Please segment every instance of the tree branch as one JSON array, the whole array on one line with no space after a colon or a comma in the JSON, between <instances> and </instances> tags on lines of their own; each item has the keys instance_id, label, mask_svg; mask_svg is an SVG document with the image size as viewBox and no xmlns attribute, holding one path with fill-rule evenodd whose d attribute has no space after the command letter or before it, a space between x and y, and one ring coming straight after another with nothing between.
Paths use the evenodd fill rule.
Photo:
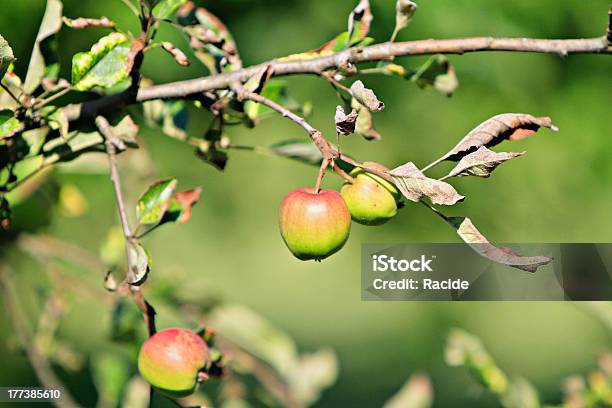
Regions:
<instances>
[{"instance_id":1,"label":"tree branch","mask_svg":"<svg viewBox=\"0 0 612 408\"><path fill-rule=\"evenodd\" d=\"M126 243L126 256L128 249L128 245L135 239L130 228L122 192L120 177L118 172L116 156L116 146L124 143L117 139L107 119L99 115L95 120L97 127L105 139L105 143L108 156L112 183L114 187L116 199L123 231ZM141 311L150 337L156 332L155 317L156 313L153 307L147 301L141 291L140 287L128 283L130 292L134 301ZM127 255L128 263L128 282L134 282L133 276L135 265L130 264L131 257Z\"/></svg>"},{"instance_id":2,"label":"tree branch","mask_svg":"<svg viewBox=\"0 0 612 408\"><path fill-rule=\"evenodd\" d=\"M282 76L300 74L312 74L319 75L326 70L359 63L390 60L395 57L437 54L462 54L470 52L497 51L542 53L564 56L579 53L612 54L612 47L605 36L596 38L556 40L547 39L479 37L436 40L432 39L393 43L389 42L363 47L351 48L326 57L298 61L274 60L232 72L165 84L139 89L135 98L125 94L117 94L100 98L86 103L66 106L65 110L68 120L72 121L82 118L94 118L99 114L133 103L139 103L156 99L183 98L209 91L229 88L235 83L243 83L269 65L273 76Z\"/></svg>"},{"instance_id":3,"label":"tree branch","mask_svg":"<svg viewBox=\"0 0 612 408\"><path fill-rule=\"evenodd\" d=\"M237 92L239 100L249 100L260 103L270 108L296 123L304 129L321 153L324 159L330 160L337 156L338 154L337 150L332 147L323 136L321 132L316 129L311 125L302 117L296 114L279 104L267 98L255 93L247 91L242 87L238 87Z\"/></svg>"}]
</instances>

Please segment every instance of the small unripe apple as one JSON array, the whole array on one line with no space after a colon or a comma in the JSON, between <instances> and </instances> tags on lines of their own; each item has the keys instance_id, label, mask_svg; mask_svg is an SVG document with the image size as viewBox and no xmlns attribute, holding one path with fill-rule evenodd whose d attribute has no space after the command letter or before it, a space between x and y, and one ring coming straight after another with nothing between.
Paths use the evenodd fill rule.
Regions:
<instances>
[{"instance_id":1,"label":"small unripe apple","mask_svg":"<svg viewBox=\"0 0 612 408\"><path fill-rule=\"evenodd\" d=\"M345 201L349 209L352 219L356 222L366 225L380 225L386 222L396 215L397 211L397 202L399 199L399 193L393 184L377 175L370 173L359 167L355 167L350 174L354 179L353 183L346 182L341 189L341 194ZM388 171L389 169L380 164L372 162L364 162L365 166L381 171Z\"/></svg>"},{"instance_id":2,"label":"small unripe apple","mask_svg":"<svg viewBox=\"0 0 612 408\"><path fill-rule=\"evenodd\" d=\"M316 194L314 188L299 188L288 193L281 203L279 213L281 234L288 248L300 260L321 260L328 257L342 248L349 236L351 219L349 211L341 195L333 190L321 190Z\"/></svg>"},{"instance_id":3,"label":"small unripe apple","mask_svg":"<svg viewBox=\"0 0 612 408\"><path fill-rule=\"evenodd\" d=\"M167 329L158 332L144 342L141 348L138 359L138 367L143 378L163 394L172 397L184 397L194 392L198 382L198 374L206 365L209 353L208 347L202 338L192 331L184 329Z\"/></svg>"}]
</instances>

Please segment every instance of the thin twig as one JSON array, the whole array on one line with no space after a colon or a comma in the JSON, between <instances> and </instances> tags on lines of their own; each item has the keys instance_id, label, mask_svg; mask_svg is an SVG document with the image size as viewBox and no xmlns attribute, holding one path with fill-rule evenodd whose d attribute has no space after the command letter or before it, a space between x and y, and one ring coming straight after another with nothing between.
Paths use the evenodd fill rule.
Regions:
<instances>
[{"instance_id":1,"label":"thin twig","mask_svg":"<svg viewBox=\"0 0 612 408\"><path fill-rule=\"evenodd\" d=\"M69 392L67 388L55 374L47 358L41 353L36 345L32 340L34 337L31 330L27 323L27 318L24 313L19 304L16 296L17 292L9 273L8 267L0 265L0 284L7 313L12 321L15 332L19 341L25 350L27 356L38 379L43 386L48 389L58 389L62 391L61 399L53 402L57 407L64 408L77 408L79 406Z\"/></svg>"},{"instance_id":2,"label":"thin twig","mask_svg":"<svg viewBox=\"0 0 612 408\"><path fill-rule=\"evenodd\" d=\"M44 106L53 101L63 96L72 90L72 87L67 87L54 94L46 99L42 100L33 106L34 109L39 109Z\"/></svg>"},{"instance_id":3,"label":"thin twig","mask_svg":"<svg viewBox=\"0 0 612 408\"><path fill-rule=\"evenodd\" d=\"M321 132L316 129L311 125L302 117L296 114L279 104L267 98L255 93L247 91L241 87L237 90L239 99L248 100L260 103L276 111L285 117L291 120L300 126L306 131L313 142L320 151L324 158L330 160L338 155L336 151L323 136Z\"/></svg>"},{"instance_id":4,"label":"thin twig","mask_svg":"<svg viewBox=\"0 0 612 408\"><path fill-rule=\"evenodd\" d=\"M106 140L106 148L108 156L112 183L114 187L116 200L119 212L122 228L126 243L126 256L128 249L128 245L135 239L130 228L122 192L120 176L119 177L116 155L116 143L115 136L109 122L103 116L98 116L95 121L98 128ZM144 297L139 286L129 285L130 291L135 302L141 311L148 329L149 337L156 333L155 318L156 311L147 301ZM128 264L128 282L135 280L133 276L135 265ZM129 263L132 257L127 256Z\"/></svg>"},{"instance_id":5,"label":"thin twig","mask_svg":"<svg viewBox=\"0 0 612 408\"><path fill-rule=\"evenodd\" d=\"M115 139L112 129L107 119L101 116L98 116L95 121L98 128L105 139L105 145L109 161L109 165L111 181L114 187L115 195L118 207L122 228L126 241L130 241L132 237L122 192L121 184L116 157L117 152L114 139Z\"/></svg>"},{"instance_id":6,"label":"thin twig","mask_svg":"<svg viewBox=\"0 0 612 408\"><path fill-rule=\"evenodd\" d=\"M23 103L20 101L18 97L16 97L8 87L0 82L0 86L3 90L7 92L10 97L19 105L23 107Z\"/></svg>"}]
</instances>

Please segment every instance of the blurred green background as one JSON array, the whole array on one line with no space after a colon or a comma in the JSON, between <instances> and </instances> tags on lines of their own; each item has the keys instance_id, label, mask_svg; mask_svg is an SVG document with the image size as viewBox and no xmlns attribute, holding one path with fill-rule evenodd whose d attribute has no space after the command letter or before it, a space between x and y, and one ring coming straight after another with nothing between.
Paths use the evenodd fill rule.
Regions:
<instances>
[{"instance_id":1,"label":"blurred green background","mask_svg":"<svg viewBox=\"0 0 612 408\"><path fill-rule=\"evenodd\" d=\"M342 251L321 263L297 261L286 249L278 233L277 210L281 198L293 188L314 184L317 169L290 160L233 150L226 171L221 173L199 160L191 148L142 125L141 133L157 172L148 178L126 175L127 201L134 203L147 184L156 178L176 176L182 189L202 185L205 191L188 225L164 227L144 241L154 258L154 268L145 287L145 294L163 279L181 282L192 296L208 296L245 304L288 332L304 351L330 345L339 354L340 372L338 382L323 394L316 407L379 407L413 373L421 370L432 375L437 406L495 406L495 402L472 381L464 370L446 367L443 358L444 339L450 327L461 327L481 337L490 351L510 374L524 375L538 387L544 401L560 401L560 381L571 373L584 373L594 366L596 351L611 345L611 334L577 303L474 302L464 303L361 302L360 297L360 243L365 242L458 242L455 233L423 207L409 203L394 220L378 228L353 224L350 240ZM510 53L481 53L450 57L461 84L453 97L447 99L433 90L423 91L403 79L371 76L363 79L388 106L373 119L384 140L370 143L355 137L343 139L342 149L359 159L377 161L392 167L411 160L421 167L445 152L477 124L500 112L522 112L551 117L561 132L542 131L531 138L502 146L501 151L527 151L526 155L502 166L490 179L461 178L453 184L468 199L445 212L450 215L468 215L486 236L496 242L610 242L612 238L610 207L612 200L612 131L610 123L612 57L592 55L558 56ZM399 34L399 40L487 35L573 38L603 35L607 22L608 0L520 1L459 0L442 2L422 1L410 27ZM354 1L227 0L203 3L229 26L235 37L245 66L316 47L343 30ZM58 209L45 231L97 252L110 227L118 223L112 191L107 176L78 174L56 171L57 180L76 185L88 201L88 211L80 217L66 217ZM110 309L89 299L76 298L60 328L60 335L86 356L106 346ZM43 0L1 1L0 30L17 56L16 71L23 77L44 8ZM333 136L333 113L338 101L330 85L315 77L290 77L292 96L314 104L313 124ZM272 117L251 130L235 126L227 133L235 144L258 145L305 137L301 129L280 117ZM0 385L32 385L36 381L25 357L9 351L12 330L4 314L0 312ZM106 15L122 27L137 31L134 18L120 1L65 0L64 14L70 17ZM142 73L159 83L200 76L206 71L196 58L188 69L174 64L161 50L148 53ZM71 55L89 48L105 31L97 29L74 31L63 29L60 38L64 77L69 77ZM387 39L394 25L394 0L372 0L374 18L371 35L380 42ZM37 304L37 276L43 276L36 264L12 255L19 281L31 285L21 295L25 303ZM81 387L73 393L86 405L93 404L95 392L85 373L66 380ZM204 131L211 116L193 110L189 129L196 137ZM183 50L189 49L186 40L170 27L163 27L158 38L172 39ZM16 223L25 223L41 209L16 210ZM160 309L159 327L176 325L177 317ZM414 68L426 58L403 58L397 61ZM342 181L329 175L324 186L338 189ZM431 173L443 175L443 166Z\"/></svg>"}]
</instances>

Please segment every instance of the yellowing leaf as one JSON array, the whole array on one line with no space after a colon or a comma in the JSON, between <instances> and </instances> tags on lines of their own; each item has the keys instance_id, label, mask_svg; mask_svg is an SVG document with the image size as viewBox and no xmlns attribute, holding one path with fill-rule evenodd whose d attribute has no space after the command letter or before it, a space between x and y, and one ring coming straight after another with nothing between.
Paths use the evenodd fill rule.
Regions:
<instances>
[{"instance_id":1,"label":"yellowing leaf","mask_svg":"<svg viewBox=\"0 0 612 408\"><path fill-rule=\"evenodd\" d=\"M131 44L130 40L125 34L114 32L100 39L97 43L93 45L90 51L76 54L73 58L72 63L72 83L77 90L85 91L95 87L109 88L126 79L129 74L129 56Z\"/></svg>"}]
</instances>

